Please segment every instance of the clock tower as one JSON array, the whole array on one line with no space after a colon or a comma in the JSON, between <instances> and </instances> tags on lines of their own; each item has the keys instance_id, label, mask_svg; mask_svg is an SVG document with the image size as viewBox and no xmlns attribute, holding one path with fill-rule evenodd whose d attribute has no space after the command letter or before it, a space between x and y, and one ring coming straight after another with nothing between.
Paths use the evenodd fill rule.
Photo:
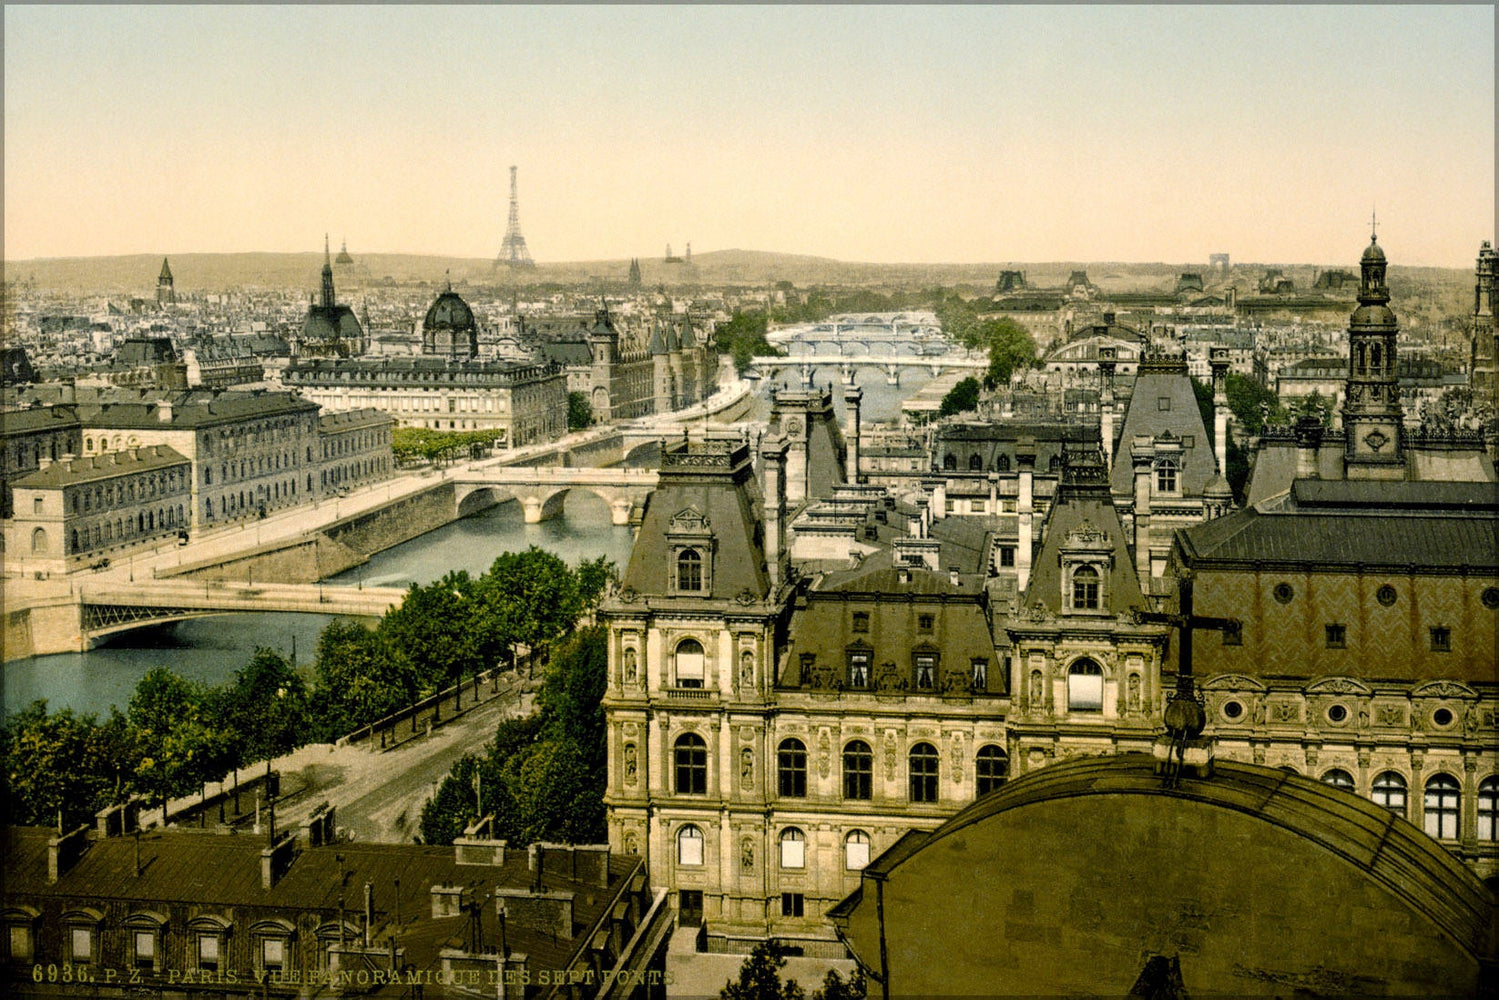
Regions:
<instances>
[{"instance_id":1,"label":"clock tower","mask_svg":"<svg viewBox=\"0 0 1499 1000\"><path fill-rule=\"evenodd\" d=\"M1404 479L1405 471L1402 443L1402 413L1397 376L1397 319L1388 306L1390 297L1386 280L1387 258L1377 243L1377 234L1371 234L1371 243L1362 255L1358 305L1349 319L1349 372L1342 415L1345 435L1345 474L1347 479Z\"/></svg>"}]
</instances>

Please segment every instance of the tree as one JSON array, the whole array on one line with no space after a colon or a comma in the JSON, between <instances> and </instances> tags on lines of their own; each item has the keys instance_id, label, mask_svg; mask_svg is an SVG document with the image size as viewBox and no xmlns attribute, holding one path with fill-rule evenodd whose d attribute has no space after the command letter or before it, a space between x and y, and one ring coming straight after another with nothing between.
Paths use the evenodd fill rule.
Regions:
<instances>
[{"instance_id":1,"label":"tree","mask_svg":"<svg viewBox=\"0 0 1499 1000\"><path fill-rule=\"evenodd\" d=\"M60 812L66 830L92 820L95 813L122 796L128 775L129 739L127 720L116 709L105 723L100 724L92 714L77 716L70 708L49 715L45 701L38 701L11 716L0 730L0 764L3 768L4 822L13 825L55 825Z\"/></svg>"},{"instance_id":2,"label":"tree","mask_svg":"<svg viewBox=\"0 0 1499 1000\"><path fill-rule=\"evenodd\" d=\"M231 749L227 736L216 726L210 725L205 712L205 689L159 666L146 674L138 684L128 708L127 717L133 738L134 790L165 799L186 794L210 778L229 768Z\"/></svg>"},{"instance_id":3,"label":"tree","mask_svg":"<svg viewBox=\"0 0 1499 1000\"><path fill-rule=\"evenodd\" d=\"M716 349L721 353L732 354L737 371L743 372L749 365L754 356L768 356L780 353L767 342L768 317L764 311L737 312L728 320L715 326L714 341Z\"/></svg>"},{"instance_id":4,"label":"tree","mask_svg":"<svg viewBox=\"0 0 1499 1000\"><path fill-rule=\"evenodd\" d=\"M780 971L786 964L786 948L775 940L767 940L756 945L739 970L738 982L728 981L720 993L720 1000L801 1000L806 995L795 980L781 982Z\"/></svg>"},{"instance_id":5,"label":"tree","mask_svg":"<svg viewBox=\"0 0 1499 1000\"><path fill-rule=\"evenodd\" d=\"M1008 316L984 320L979 326L978 337L980 343L988 349L989 365L985 375L985 383L990 388L1008 385L1014 372L1035 362L1037 357L1036 345L1028 330Z\"/></svg>"},{"instance_id":6,"label":"tree","mask_svg":"<svg viewBox=\"0 0 1499 1000\"><path fill-rule=\"evenodd\" d=\"M312 699L312 715L320 737L330 742L417 700L420 686L415 666L384 630L371 630L354 621L339 619L329 624L320 635L314 659L316 686Z\"/></svg>"},{"instance_id":7,"label":"tree","mask_svg":"<svg viewBox=\"0 0 1499 1000\"><path fill-rule=\"evenodd\" d=\"M478 589L483 616L479 624L487 653L497 645L521 643L533 648L546 644L574 627L583 610L576 574L557 556L533 545L523 553L507 552L498 557L481 580Z\"/></svg>"},{"instance_id":8,"label":"tree","mask_svg":"<svg viewBox=\"0 0 1499 1000\"><path fill-rule=\"evenodd\" d=\"M579 748L586 763L602 778L605 767L605 737L604 714L601 703L607 687L607 632L603 626L591 626L576 633L552 656L538 700L548 720L552 736Z\"/></svg>"},{"instance_id":9,"label":"tree","mask_svg":"<svg viewBox=\"0 0 1499 1000\"><path fill-rule=\"evenodd\" d=\"M569 431L581 430L589 426L593 421L591 406L587 393L579 391L568 392L568 408L567 423Z\"/></svg>"},{"instance_id":10,"label":"tree","mask_svg":"<svg viewBox=\"0 0 1499 1000\"><path fill-rule=\"evenodd\" d=\"M1281 409L1275 393L1253 378L1232 371L1227 373L1225 387L1230 409L1245 434L1253 436L1263 433L1267 418L1274 420Z\"/></svg>"},{"instance_id":11,"label":"tree","mask_svg":"<svg viewBox=\"0 0 1499 1000\"><path fill-rule=\"evenodd\" d=\"M594 608L611 585L618 581L618 569L614 562L605 556L600 556L595 559L581 561L576 569L579 597L586 608Z\"/></svg>"},{"instance_id":12,"label":"tree","mask_svg":"<svg viewBox=\"0 0 1499 1000\"><path fill-rule=\"evenodd\" d=\"M246 666L237 672L232 683L211 691L208 700L214 717L229 738L231 758L236 766L276 757L293 750L307 741L311 721L309 693L302 678L286 659L273 650L259 646Z\"/></svg>"},{"instance_id":13,"label":"tree","mask_svg":"<svg viewBox=\"0 0 1499 1000\"><path fill-rule=\"evenodd\" d=\"M969 377L961 380L943 397L938 413L939 417L946 417L976 409L979 401L980 386L977 379Z\"/></svg>"},{"instance_id":14,"label":"tree","mask_svg":"<svg viewBox=\"0 0 1499 1000\"><path fill-rule=\"evenodd\" d=\"M856 968L846 981L836 970L829 970L824 979L822 988L812 993L812 1000L867 1000L867 984L862 970Z\"/></svg>"},{"instance_id":15,"label":"tree","mask_svg":"<svg viewBox=\"0 0 1499 1000\"><path fill-rule=\"evenodd\" d=\"M387 612L379 628L415 665L418 678L424 687L439 689L485 669L485 648L493 642L492 625L483 617L482 586L471 579L466 571L451 571L442 578L424 587L413 584L400 606Z\"/></svg>"}]
</instances>

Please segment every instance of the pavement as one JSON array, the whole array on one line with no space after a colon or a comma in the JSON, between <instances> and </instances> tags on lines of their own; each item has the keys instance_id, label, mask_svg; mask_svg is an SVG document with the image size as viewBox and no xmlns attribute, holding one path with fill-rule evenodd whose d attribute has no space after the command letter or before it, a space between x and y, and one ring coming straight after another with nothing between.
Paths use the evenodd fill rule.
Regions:
<instances>
[{"instance_id":1,"label":"pavement","mask_svg":"<svg viewBox=\"0 0 1499 1000\"><path fill-rule=\"evenodd\" d=\"M465 754L483 754L501 720L528 715L534 708L534 693L519 691L488 701L425 736L410 740L388 751L371 750L370 744L311 744L274 761L271 766L281 774L283 796L277 807L277 829L299 825L325 800L335 809L335 826L346 830L356 842L409 843L418 834L422 804L433 795L452 767Z\"/></svg>"}]
</instances>

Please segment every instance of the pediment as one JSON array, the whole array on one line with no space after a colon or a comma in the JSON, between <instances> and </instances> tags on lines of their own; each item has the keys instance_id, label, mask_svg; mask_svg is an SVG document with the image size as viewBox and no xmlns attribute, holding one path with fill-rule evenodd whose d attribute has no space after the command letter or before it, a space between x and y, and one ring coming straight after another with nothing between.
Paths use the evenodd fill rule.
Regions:
<instances>
[{"instance_id":1,"label":"pediment","mask_svg":"<svg viewBox=\"0 0 1499 1000\"><path fill-rule=\"evenodd\" d=\"M706 534L712 529L708 517L694 506L689 505L673 515L669 521L668 530L675 533L691 533Z\"/></svg>"},{"instance_id":2,"label":"pediment","mask_svg":"<svg viewBox=\"0 0 1499 1000\"><path fill-rule=\"evenodd\" d=\"M1267 691L1266 686L1257 679L1245 675L1228 673L1216 675L1203 682L1200 686L1203 690L1220 691L1251 691L1262 693Z\"/></svg>"},{"instance_id":3,"label":"pediment","mask_svg":"<svg viewBox=\"0 0 1499 1000\"><path fill-rule=\"evenodd\" d=\"M1469 698L1474 698L1478 696L1477 692L1466 684L1449 680L1437 680L1419 686L1411 692L1412 697Z\"/></svg>"},{"instance_id":4,"label":"pediment","mask_svg":"<svg viewBox=\"0 0 1499 1000\"><path fill-rule=\"evenodd\" d=\"M1347 677L1329 677L1315 680L1306 687L1306 693L1313 694L1341 694L1370 696L1373 692L1369 687L1361 682Z\"/></svg>"}]
</instances>

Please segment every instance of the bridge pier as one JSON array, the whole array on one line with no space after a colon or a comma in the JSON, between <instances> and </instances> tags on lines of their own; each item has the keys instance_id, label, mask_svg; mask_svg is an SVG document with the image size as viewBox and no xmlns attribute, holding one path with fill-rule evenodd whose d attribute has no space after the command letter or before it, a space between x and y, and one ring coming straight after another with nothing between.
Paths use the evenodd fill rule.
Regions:
<instances>
[{"instance_id":1,"label":"bridge pier","mask_svg":"<svg viewBox=\"0 0 1499 1000\"><path fill-rule=\"evenodd\" d=\"M886 384L894 386L900 386L899 366L892 364L886 366Z\"/></svg>"},{"instance_id":2,"label":"bridge pier","mask_svg":"<svg viewBox=\"0 0 1499 1000\"><path fill-rule=\"evenodd\" d=\"M848 362L840 366L840 373L843 384L847 385L851 385L855 384L855 370L853 365Z\"/></svg>"},{"instance_id":3,"label":"bridge pier","mask_svg":"<svg viewBox=\"0 0 1499 1000\"><path fill-rule=\"evenodd\" d=\"M814 367L808 364L803 364L800 366L801 374L801 383L803 387L811 386Z\"/></svg>"},{"instance_id":4,"label":"bridge pier","mask_svg":"<svg viewBox=\"0 0 1499 1000\"><path fill-rule=\"evenodd\" d=\"M633 502L627 499L615 500L611 505L611 523L615 526L628 526L631 522L631 517L635 506Z\"/></svg>"},{"instance_id":5,"label":"bridge pier","mask_svg":"<svg viewBox=\"0 0 1499 1000\"><path fill-rule=\"evenodd\" d=\"M522 499L523 511L523 521L527 524L533 524L540 523L544 518L544 506L542 500L536 497L527 497Z\"/></svg>"}]
</instances>

